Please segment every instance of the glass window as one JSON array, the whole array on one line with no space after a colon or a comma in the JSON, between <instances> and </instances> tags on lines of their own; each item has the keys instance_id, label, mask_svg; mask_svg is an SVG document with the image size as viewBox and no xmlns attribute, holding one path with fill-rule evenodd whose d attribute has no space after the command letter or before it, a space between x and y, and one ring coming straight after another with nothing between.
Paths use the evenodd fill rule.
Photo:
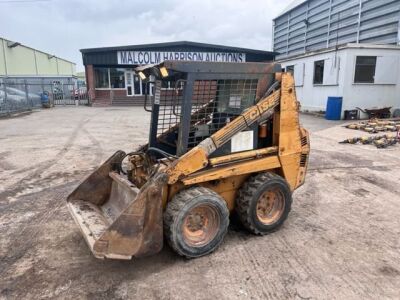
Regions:
<instances>
[{"instance_id":1,"label":"glass window","mask_svg":"<svg viewBox=\"0 0 400 300\"><path fill-rule=\"evenodd\" d=\"M111 88L125 88L125 84L124 69L118 68L110 68L110 78Z\"/></svg>"},{"instance_id":2,"label":"glass window","mask_svg":"<svg viewBox=\"0 0 400 300\"><path fill-rule=\"evenodd\" d=\"M141 80L138 75L133 75L134 85L134 95L142 95L142 91Z\"/></svg>"},{"instance_id":3,"label":"glass window","mask_svg":"<svg viewBox=\"0 0 400 300\"><path fill-rule=\"evenodd\" d=\"M133 77L132 72L128 71L127 73L126 71L126 78L127 94L128 96L132 96L133 94L132 85L133 87L132 75Z\"/></svg>"},{"instance_id":4,"label":"glass window","mask_svg":"<svg viewBox=\"0 0 400 300\"><path fill-rule=\"evenodd\" d=\"M179 85L180 86L176 86L176 82L174 81L167 81L163 80L161 83L161 88L164 89L172 90L173 89L183 89L184 82L183 84L182 80Z\"/></svg>"},{"instance_id":5,"label":"glass window","mask_svg":"<svg viewBox=\"0 0 400 300\"><path fill-rule=\"evenodd\" d=\"M169 81L163 80L161 83L161 88L164 89L169 89L173 88L171 86L171 81Z\"/></svg>"},{"instance_id":6,"label":"glass window","mask_svg":"<svg viewBox=\"0 0 400 300\"><path fill-rule=\"evenodd\" d=\"M98 88L109 88L109 75L108 68L94 68L95 83L95 87Z\"/></svg>"},{"instance_id":7,"label":"glass window","mask_svg":"<svg viewBox=\"0 0 400 300\"><path fill-rule=\"evenodd\" d=\"M314 64L314 76L313 83L316 84L323 84L324 70L324 60L319 60L321 61L315 61Z\"/></svg>"},{"instance_id":8,"label":"glass window","mask_svg":"<svg viewBox=\"0 0 400 300\"><path fill-rule=\"evenodd\" d=\"M377 57L367 56L357 56L356 61L354 82L357 83L374 83L374 81L376 66Z\"/></svg>"}]
</instances>

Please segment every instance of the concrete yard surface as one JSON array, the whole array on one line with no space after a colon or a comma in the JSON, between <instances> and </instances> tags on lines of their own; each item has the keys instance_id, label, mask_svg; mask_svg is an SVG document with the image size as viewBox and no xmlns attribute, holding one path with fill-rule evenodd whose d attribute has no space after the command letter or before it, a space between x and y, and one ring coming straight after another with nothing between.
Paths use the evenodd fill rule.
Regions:
<instances>
[{"instance_id":1,"label":"concrete yard surface","mask_svg":"<svg viewBox=\"0 0 400 300\"><path fill-rule=\"evenodd\" d=\"M400 299L400 145L380 151L371 145L353 145L337 144L340 140L366 134L343 128L341 124L306 115L301 116L303 125L311 131L311 159L305 185L295 192L292 210L284 226L278 232L262 237L250 235L236 224L232 224L224 243L216 252L201 258L189 260L178 257L166 244L160 254L151 257L127 261L99 260L93 257L66 207L65 198L85 176L117 150L130 151L147 140L150 116L139 107L121 108L60 107L10 119L0 119L0 299L293 299Z\"/></svg>"}]
</instances>

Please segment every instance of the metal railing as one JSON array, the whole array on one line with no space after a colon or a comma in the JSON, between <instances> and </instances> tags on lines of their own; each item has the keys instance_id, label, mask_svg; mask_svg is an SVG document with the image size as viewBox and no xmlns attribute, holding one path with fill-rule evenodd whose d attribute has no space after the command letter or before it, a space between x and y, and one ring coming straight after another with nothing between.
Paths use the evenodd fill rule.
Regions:
<instances>
[{"instance_id":1,"label":"metal railing","mask_svg":"<svg viewBox=\"0 0 400 300\"><path fill-rule=\"evenodd\" d=\"M12 113L27 111L44 107L52 107L56 105L89 105L89 97L85 87L79 86L75 83L63 83L59 81L54 81L50 83L44 83L43 80L28 79L16 79L0 78L0 115L6 115Z\"/></svg>"}]
</instances>

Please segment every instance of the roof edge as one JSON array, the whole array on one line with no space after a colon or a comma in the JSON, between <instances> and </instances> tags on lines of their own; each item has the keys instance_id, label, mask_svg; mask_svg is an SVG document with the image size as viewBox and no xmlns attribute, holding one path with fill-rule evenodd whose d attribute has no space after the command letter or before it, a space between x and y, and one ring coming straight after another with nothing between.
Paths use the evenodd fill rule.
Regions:
<instances>
[{"instance_id":1,"label":"roof edge","mask_svg":"<svg viewBox=\"0 0 400 300\"><path fill-rule=\"evenodd\" d=\"M288 5L279 15L272 19L274 21L279 18L289 13L300 6L309 1L307 0L303 0L299 1L295 1Z\"/></svg>"},{"instance_id":2,"label":"roof edge","mask_svg":"<svg viewBox=\"0 0 400 300\"><path fill-rule=\"evenodd\" d=\"M175 41L173 42L166 42L146 44L130 45L120 46L106 47L90 48L80 49L80 52L84 54L87 53L98 52L113 51L117 51L128 50L134 48L138 49L143 48L156 48L160 47L181 46L190 46L214 48L219 49L237 51L243 51L248 53L252 53L274 55L278 52L262 50L246 48L230 46L203 43L188 41Z\"/></svg>"},{"instance_id":3,"label":"roof edge","mask_svg":"<svg viewBox=\"0 0 400 300\"><path fill-rule=\"evenodd\" d=\"M339 45L308 52L280 58L276 59L276 62L283 62L302 58L324 53L330 53L328 52L338 51L346 49L371 49L394 50L399 50L400 52L400 45L394 45L376 44L372 44L368 43L364 44L358 43L346 43L348 44L343 44Z\"/></svg>"}]
</instances>

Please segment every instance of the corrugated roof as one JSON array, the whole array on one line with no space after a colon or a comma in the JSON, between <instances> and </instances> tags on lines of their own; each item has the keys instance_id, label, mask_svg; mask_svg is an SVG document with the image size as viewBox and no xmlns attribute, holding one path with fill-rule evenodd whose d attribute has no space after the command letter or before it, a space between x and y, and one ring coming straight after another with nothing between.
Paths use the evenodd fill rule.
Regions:
<instances>
[{"instance_id":1,"label":"corrugated roof","mask_svg":"<svg viewBox=\"0 0 400 300\"><path fill-rule=\"evenodd\" d=\"M273 19L275 19L287 13L304 3L308 1L306 0L294 0L288 7L275 18Z\"/></svg>"}]
</instances>

